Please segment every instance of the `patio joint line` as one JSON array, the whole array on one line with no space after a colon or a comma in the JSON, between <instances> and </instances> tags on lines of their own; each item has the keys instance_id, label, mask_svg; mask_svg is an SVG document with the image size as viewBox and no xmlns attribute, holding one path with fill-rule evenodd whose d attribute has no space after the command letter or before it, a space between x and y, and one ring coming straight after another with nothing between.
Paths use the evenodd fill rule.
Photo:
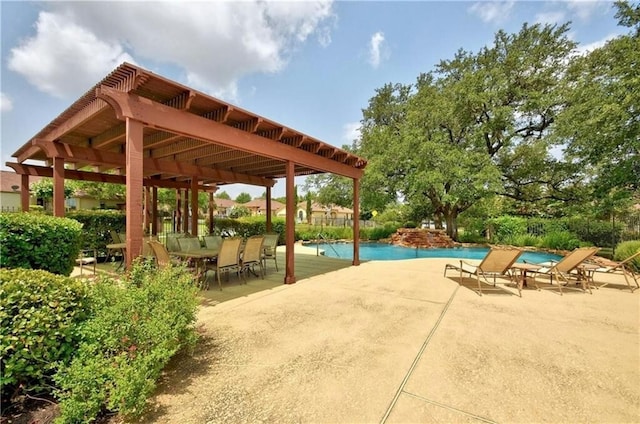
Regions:
<instances>
[{"instance_id":1,"label":"patio joint line","mask_svg":"<svg viewBox=\"0 0 640 424\"><path fill-rule=\"evenodd\" d=\"M388 418L392 410L396 404L400 396L404 391L404 389L417 364L426 348L439 326L450 306L460 286L459 284L453 292L439 316L438 319L426 338L411 365L386 411L379 424L384 424Z\"/></svg>"},{"instance_id":2,"label":"patio joint line","mask_svg":"<svg viewBox=\"0 0 640 424\"><path fill-rule=\"evenodd\" d=\"M423 401L434 405L440 407L456 412L460 413L481 421L492 424L497 424L497 422L487 418L465 411L433 400L423 397L419 395L404 391L402 392L407 395Z\"/></svg>"}]
</instances>

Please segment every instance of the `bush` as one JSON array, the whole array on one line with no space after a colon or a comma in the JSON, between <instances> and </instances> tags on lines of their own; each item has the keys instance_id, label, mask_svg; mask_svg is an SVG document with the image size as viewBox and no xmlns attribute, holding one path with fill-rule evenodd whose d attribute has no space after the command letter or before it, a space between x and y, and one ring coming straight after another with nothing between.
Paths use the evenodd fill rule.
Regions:
<instances>
[{"instance_id":1,"label":"bush","mask_svg":"<svg viewBox=\"0 0 640 424\"><path fill-rule=\"evenodd\" d=\"M266 217L261 217L246 217L238 219L218 218L214 219L214 235L235 236L246 238L255 235L266 234ZM274 218L272 221L272 232L280 234L279 244L285 244L285 221L281 218Z\"/></svg>"},{"instance_id":2,"label":"bush","mask_svg":"<svg viewBox=\"0 0 640 424\"><path fill-rule=\"evenodd\" d=\"M71 274L80 250L82 225L75 220L38 214L22 213L0 213L0 267L9 268L42 269L56 274L67 275Z\"/></svg>"},{"instance_id":3,"label":"bush","mask_svg":"<svg viewBox=\"0 0 640 424\"><path fill-rule=\"evenodd\" d=\"M83 224L83 228L81 240L82 249L94 249L106 255L106 245L112 243L110 232L112 230L121 233L125 233L126 229L126 216L124 212L111 210L80 210L67 213L66 217L77 221Z\"/></svg>"},{"instance_id":4,"label":"bush","mask_svg":"<svg viewBox=\"0 0 640 424\"><path fill-rule=\"evenodd\" d=\"M616 247L614 255L614 260L619 261L623 261L637 252L640 251L640 240L633 240L631 241L626 241L619 244ZM630 267L636 272L640 272L640 258L636 257L633 261L630 262Z\"/></svg>"},{"instance_id":5,"label":"bush","mask_svg":"<svg viewBox=\"0 0 640 424\"><path fill-rule=\"evenodd\" d=\"M0 269L0 361L2 372L0 379L3 402L8 401L11 394L20 385L24 391L38 391L51 384L51 378L55 372L59 363L69 363L80 337L77 325L87 318L89 309L88 288L83 281L53 274L39 270L11 269Z\"/></svg>"},{"instance_id":6,"label":"bush","mask_svg":"<svg viewBox=\"0 0 640 424\"><path fill-rule=\"evenodd\" d=\"M524 218L509 216L503 216L489 220L488 224L492 240L497 243L504 243L515 236L523 235L527 233L527 222Z\"/></svg>"},{"instance_id":7,"label":"bush","mask_svg":"<svg viewBox=\"0 0 640 424\"><path fill-rule=\"evenodd\" d=\"M613 244L621 239L624 227L623 223L615 223L615 225L607 221L593 220L585 218L571 218L564 220L566 223L567 230L577 235L580 240L591 243L596 246L613 246Z\"/></svg>"},{"instance_id":8,"label":"bush","mask_svg":"<svg viewBox=\"0 0 640 424\"><path fill-rule=\"evenodd\" d=\"M91 306L92 316L82 325L81 332L83 338L71 363L61 368L54 378L60 388L55 394L60 400L61 422L91 422L104 409L120 412L123 416L131 418L140 416L162 370L172 356L183 347L193 346L196 340L194 325L196 319L197 293L192 276L181 268L173 267L157 270L142 262L136 261L128 277L121 283L107 279L98 281L91 289Z\"/></svg>"},{"instance_id":9,"label":"bush","mask_svg":"<svg viewBox=\"0 0 640 424\"><path fill-rule=\"evenodd\" d=\"M565 231L559 232L552 232L545 235L542 240L541 247L557 250L572 250L580 246L581 242L576 236L575 234Z\"/></svg>"},{"instance_id":10,"label":"bush","mask_svg":"<svg viewBox=\"0 0 640 424\"><path fill-rule=\"evenodd\" d=\"M504 243L514 246L525 247L525 246L534 247L538 246L542 244L543 240L542 238L534 235L526 234L521 234L505 239Z\"/></svg>"},{"instance_id":11,"label":"bush","mask_svg":"<svg viewBox=\"0 0 640 424\"><path fill-rule=\"evenodd\" d=\"M376 241L388 238L398 230L398 226L394 224L386 224L383 226L377 226L379 227L360 229L360 239Z\"/></svg>"}]
</instances>

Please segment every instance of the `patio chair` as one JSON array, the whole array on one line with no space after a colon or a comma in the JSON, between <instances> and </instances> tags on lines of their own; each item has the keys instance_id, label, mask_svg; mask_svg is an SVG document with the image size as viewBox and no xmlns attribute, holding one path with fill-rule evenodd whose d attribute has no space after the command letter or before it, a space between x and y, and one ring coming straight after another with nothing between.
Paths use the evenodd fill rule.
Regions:
<instances>
[{"instance_id":1,"label":"patio chair","mask_svg":"<svg viewBox=\"0 0 640 424\"><path fill-rule=\"evenodd\" d=\"M97 251L94 249L84 249L79 252L79 255L76 261L80 268L80 275L84 274L83 273L83 269L86 265L93 264L93 272L94 276L96 273L97 255Z\"/></svg>"},{"instance_id":2,"label":"patio chair","mask_svg":"<svg viewBox=\"0 0 640 424\"><path fill-rule=\"evenodd\" d=\"M276 272L278 272L278 266L277 261L276 250L278 246L279 234L275 233L268 233L264 235L263 254L262 259L265 272L266 272L266 263L267 259L271 259L275 261Z\"/></svg>"},{"instance_id":3,"label":"patio chair","mask_svg":"<svg viewBox=\"0 0 640 424\"><path fill-rule=\"evenodd\" d=\"M558 284L557 286L561 295L563 294L563 287L566 289L574 289L581 290L578 288L569 286L570 279L575 279L575 281L581 283L581 289L586 292L592 293L590 286L588 277L581 266L601 249L597 247L585 247L583 248L577 248L562 258L557 262L550 262L538 264L542 267L534 272L534 283L538 274L544 274L550 276L550 282L553 283L554 276ZM555 287L547 287L546 289L556 288Z\"/></svg>"},{"instance_id":4,"label":"patio chair","mask_svg":"<svg viewBox=\"0 0 640 424\"><path fill-rule=\"evenodd\" d=\"M222 290L220 273L224 271L229 272L234 269L240 278L242 266L240 260L240 252L242 244L242 238L228 238L223 240L216 261L208 265L207 268L215 271L220 290ZM241 278L245 278L243 274Z\"/></svg>"},{"instance_id":5,"label":"patio chair","mask_svg":"<svg viewBox=\"0 0 640 424\"><path fill-rule=\"evenodd\" d=\"M511 267L522 253L521 249L511 248L505 248L493 247L478 265L472 264L460 259L460 265L446 264L444 274L446 278L447 270L452 269L459 270L461 280L464 274L468 274L476 277L478 284L479 294L482 295L482 286L481 278L487 284L492 285L486 277L493 276L493 286L496 287L496 277L509 277L510 281L513 281L513 277L510 272ZM521 295L521 287L517 285L520 297Z\"/></svg>"},{"instance_id":6,"label":"patio chair","mask_svg":"<svg viewBox=\"0 0 640 424\"><path fill-rule=\"evenodd\" d=\"M202 248L201 244L199 239L195 237L182 237L177 239L178 244L180 249L179 250L184 252L189 251L196 251Z\"/></svg>"},{"instance_id":7,"label":"patio chair","mask_svg":"<svg viewBox=\"0 0 640 424\"><path fill-rule=\"evenodd\" d=\"M260 268L260 275L263 280L264 278L264 269L262 260L263 250L264 236L253 236L248 238L245 244L243 252L241 256L241 260L242 272L250 271L255 274L254 268L257 264Z\"/></svg>"},{"instance_id":8,"label":"patio chair","mask_svg":"<svg viewBox=\"0 0 640 424\"><path fill-rule=\"evenodd\" d=\"M161 269L166 267L170 265L178 265L183 264L178 259L172 258L166 247L158 241L152 240L147 242L148 245L151 249L156 261L156 265Z\"/></svg>"},{"instance_id":9,"label":"patio chair","mask_svg":"<svg viewBox=\"0 0 640 424\"><path fill-rule=\"evenodd\" d=\"M223 239L221 236L211 235L209 235L204 237L204 239L205 245L207 249L219 249L222 243Z\"/></svg>"},{"instance_id":10,"label":"patio chair","mask_svg":"<svg viewBox=\"0 0 640 424\"><path fill-rule=\"evenodd\" d=\"M110 230L111 243L109 244L118 244L126 242L126 239L122 240L121 240L120 236L117 231L113 230ZM109 263L109 259L113 256L114 258L116 254L122 255L123 253L121 249L117 249L107 248L107 256L105 262Z\"/></svg>"},{"instance_id":11,"label":"patio chair","mask_svg":"<svg viewBox=\"0 0 640 424\"><path fill-rule=\"evenodd\" d=\"M636 289L640 287L638 276L630 265L631 262L636 258L640 258L640 251L639 251L620 262L602 258L593 259L594 264L587 264L583 266L585 273L590 276L590 279L593 283L593 277L594 273L622 274L628 287L632 293ZM607 282L599 286L595 285L596 288L604 287L611 283ZM636 287L632 287L630 279L634 281Z\"/></svg>"}]
</instances>

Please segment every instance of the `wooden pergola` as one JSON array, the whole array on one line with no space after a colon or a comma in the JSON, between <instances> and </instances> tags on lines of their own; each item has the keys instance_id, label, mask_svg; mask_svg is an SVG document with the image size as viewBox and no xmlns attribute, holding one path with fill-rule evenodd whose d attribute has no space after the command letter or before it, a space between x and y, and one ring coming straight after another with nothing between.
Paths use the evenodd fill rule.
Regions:
<instances>
[{"instance_id":1,"label":"wooden pergola","mask_svg":"<svg viewBox=\"0 0 640 424\"><path fill-rule=\"evenodd\" d=\"M142 253L143 227L143 190L151 191L152 234L156 234L157 187L189 190L191 210L198 210L198 191L213 192L219 184L242 183L266 187L267 202L267 230L271 230L271 189L278 178L286 178L286 266L285 283L295 283L293 244L295 221L294 177L326 172L352 178L354 186L354 265L359 265L359 180L367 163L365 159L252 113L128 63L123 63L73 104L12 155L17 160L6 164L22 176L21 202L23 211L29 210L29 176L53 177L54 187L53 211L55 216L64 216L64 180L69 179L126 184L126 264ZM192 231L197 236L198 216L194 211L191 218ZM33 160L42 161L43 165L33 165Z\"/></svg>"}]
</instances>

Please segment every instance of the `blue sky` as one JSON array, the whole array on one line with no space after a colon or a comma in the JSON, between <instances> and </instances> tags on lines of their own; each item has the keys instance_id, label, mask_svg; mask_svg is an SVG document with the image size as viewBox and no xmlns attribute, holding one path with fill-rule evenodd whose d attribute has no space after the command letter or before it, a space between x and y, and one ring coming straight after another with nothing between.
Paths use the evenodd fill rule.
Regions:
<instances>
[{"instance_id":1,"label":"blue sky","mask_svg":"<svg viewBox=\"0 0 640 424\"><path fill-rule=\"evenodd\" d=\"M579 43L579 50L589 50L626 31L618 26L612 1L488 1L340 2L322 1L277 2L234 1L224 2L1 2L1 152L2 170L15 151L120 63L128 61L339 147L350 143L358 136L357 127L370 98L386 83L412 83L421 72L431 71L440 60L451 59L458 49L474 52L492 42L496 31L518 32L524 22L560 24L571 21L570 37ZM264 192L262 188L235 185L221 187L233 197L245 190L255 197ZM283 180L274 187L274 197L284 195Z\"/></svg>"}]
</instances>

